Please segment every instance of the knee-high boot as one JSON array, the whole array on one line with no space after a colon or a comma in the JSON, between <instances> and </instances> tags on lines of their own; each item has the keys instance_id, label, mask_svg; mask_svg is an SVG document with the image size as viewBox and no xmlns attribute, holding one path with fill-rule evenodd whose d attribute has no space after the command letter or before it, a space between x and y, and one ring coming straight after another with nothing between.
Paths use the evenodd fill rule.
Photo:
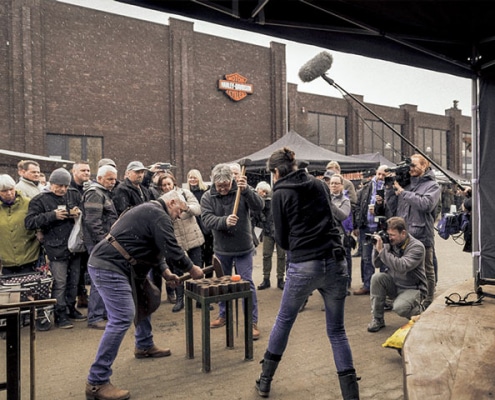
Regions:
<instances>
[{"instance_id":1,"label":"knee-high boot","mask_svg":"<svg viewBox=\"0 0 495 400\"><path fill-rule=\"evenodd\" d=\"M262 397L268 397L269 395L272 380L279 363L279 361L270 360L265 357L261 362L262 366L262 371L259 377L256 381L256 386L258 393Z\"/></svg>"},{"instance_id":2,"label":"knee-high boot","mask_svg":"<svg viewBox=\"0 0 495 400\"><path fill-rule=\"evenodd\" d=\"M344 400L359 400L359 393L358 380L354 368L349 370L343 371L338 373L340 386L342 395Z\"/></svg>"},{"instance_id":3,"label":"knee-high boot","mask_svg":"<svg viewBox=\"0 0 495 400\"><path fill-rule=\"evenodd\" d=\"M178 312L184 308L184 285L182 284L176 287L176 302L172 310L174 312Z\"/></svg>"}]
</instances>

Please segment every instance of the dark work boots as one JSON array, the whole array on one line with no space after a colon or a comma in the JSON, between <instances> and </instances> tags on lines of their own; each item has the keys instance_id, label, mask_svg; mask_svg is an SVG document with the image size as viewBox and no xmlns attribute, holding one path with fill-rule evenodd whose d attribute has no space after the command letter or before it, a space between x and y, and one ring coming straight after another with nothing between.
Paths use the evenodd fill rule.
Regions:
<instances>
[{"instance_id":1,"label":"dark work boots","mask_svg":"<svg viewBox=\"0 0 495 400\"><path fill-rule=\"evenodd\" d=\"M340 386L343 400L359 400L359 396L358 377L357 377L354 369L349 369L351 370L343 371L338 373Z\"/></svg>"},{"instance_id":2,"label":"dark work boots","mask_svg":"<svg viewBox=\"0 0 495 400\"><path fill-rule=\"evenodd\" d=\"M258 393L261 397L269 397L269 394L271 386L271 382L280 361L267 360L266 358L261 361L262 367L262 371L259 377L256 381L256 386Z\"/></svg>"}]
</instances>

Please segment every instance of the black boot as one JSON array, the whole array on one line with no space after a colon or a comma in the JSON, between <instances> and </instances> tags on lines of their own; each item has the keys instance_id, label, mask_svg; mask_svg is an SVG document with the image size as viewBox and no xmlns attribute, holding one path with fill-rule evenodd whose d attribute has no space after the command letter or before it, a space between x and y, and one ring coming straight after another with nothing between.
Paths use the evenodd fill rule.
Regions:
<instances>
[{"instance_id":1,"label":"black boot","mask_svg":"<svg viewBox=\"0 0 495 400\"><path fill-rule=\"evenodd\" d=\"M357 377L354 369L343 371L338 373L339 377L339 381L342 395L344 400L359 400L358 376Z\"/></svg>"},{"instance_id":2,"label":"black boot","mask_svg":"<svg viewBox=\"0 0 495 400\"><path fill-rule=\"evenodd\" d=\"M277 287L281 290L285 289L284 288L285 283L283 278L278 278L277 281Z\"/></svg>"},{"instance_id":3,"label":"black boot","mask_svg":"<svg viewBox=\"0 0 495 400\"><path fill-rule=\"evenodd\" d=\"M71 305L68 305L68 310L67 314L69 319L77 321L86 321L87 319L87 317L81 313L76 309L75 303Z\"/></svg>"},{"instance_id":4,"label":"black boot","mask_svg":"<svg viewBox=\"0 0 495 400\"><path fill-rule=\"evenodd\" d=\"M181 311L184 307L184 285L182 284L179 286L177 286L176 291L176 302L172 310L173 313Z\"/></svg>"},{"instance_id":5,"label":"black boot","mask_svg":"<svg viewBox=\"0 0 495 400\"><path fill-rule=\"evenodd\" d=\"M55 306L55 323L58 328L65 329L69 329L73 328L73 325L69 320L65 306Z\"/></svg>"},{"instance_id":6,"label":"black boot","mask_svg":"<svg viewBox=\"0 0 495 400\"><path fill-rule=\"evenodd\" d=\"M262 371L259 377L256 381L256 386L258 393L261 397L269 397L270 388L272 379L275 372L278 366L279 361L269 360L265 358L260 362L262 365Z\"/></svg>"},{"instance_id":7,"label":"black boot","mask_svg":"<svg viewBox=\"0 0 495 400\"><path fill-rule=\"evenodd\" d=\"M257 288L259 290L263 290L267 288L270 288L270 282L269 278L264 278L262 282Z\"/></svg>"}]
</instances>

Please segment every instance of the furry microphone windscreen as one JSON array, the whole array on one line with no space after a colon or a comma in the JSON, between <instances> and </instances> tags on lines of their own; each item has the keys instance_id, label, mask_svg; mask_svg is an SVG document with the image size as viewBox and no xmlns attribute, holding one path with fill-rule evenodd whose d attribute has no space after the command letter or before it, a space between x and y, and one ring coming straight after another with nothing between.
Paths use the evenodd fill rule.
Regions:
<instances>
[{"instance_id":1,"label":"furry microphone windscreen","mask_svg":"<svg viewBox=\"0 0 495 400\"><path fill-rule=\"evenodd\" d=\"M331 54L327 52L321 52L316 56L301 67L299 71L299 75L300 79L304 82L310 82L324 74L330 69L333 61L333 58Z\"/></svg>"}]
</instances>

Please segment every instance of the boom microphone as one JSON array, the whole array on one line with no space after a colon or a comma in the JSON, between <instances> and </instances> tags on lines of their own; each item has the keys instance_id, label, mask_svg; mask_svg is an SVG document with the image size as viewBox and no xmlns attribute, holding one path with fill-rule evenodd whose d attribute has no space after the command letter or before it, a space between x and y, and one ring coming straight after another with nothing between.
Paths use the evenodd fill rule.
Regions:
<instances>
[{"instance_id":1,"label":"boom microphone","mask_svg":"<svg viewBox=\"0 0 495 400\"><path fill-rule=\"evenodd\" d=\"M304 82L310 82L319 77L325 74L331 67L333 60L333 58L331 54L327 52L321 52L312 59L302 66L299 71L299 75L300 79Z\"/></svg>"}]
</instances>

